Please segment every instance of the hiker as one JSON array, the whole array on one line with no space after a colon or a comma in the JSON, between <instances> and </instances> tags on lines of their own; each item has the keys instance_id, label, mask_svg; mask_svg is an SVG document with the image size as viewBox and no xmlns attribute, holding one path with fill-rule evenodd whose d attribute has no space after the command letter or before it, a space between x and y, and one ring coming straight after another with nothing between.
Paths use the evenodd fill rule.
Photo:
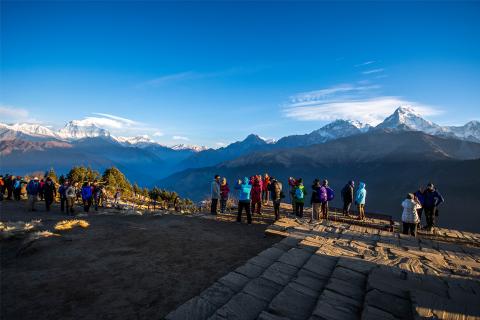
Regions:
<instances>
[{"instance_id":1,"label":"hiker","mask_svg":"<svg viewBox=\"0 0 480 320\"><path fill-rule=\"evenodd\" d=\"M14 177L11 175L6 175L5 183L5 187L7 191L7 200L11 200L12 199L13 191Z\"/></svg>"},{"instance_id":2,"label":"hiker","mask_svg":"<svg viewBox=\"0 0 480 320\"><path fill-rule=\"evenodd\" d=\"M341 192L342 199L343 203L343 214L348 217L350 214L350 209L352 202L353 204L354 196L354 180L350 180L344 187Z\"/></svg>"},{"instance_id":3,"label":"hiker","mask_svg":"<svg viewBox=\"0 0 480 320\"><path fill-rule=\"evenodd\" d=\"M102 199L103 187L99 185L98 184L97 180L95 180L93 186L93 195L94 207L95 211L98 211L98 208ZM102 204L103 206L103 203Z\"/></svg>"},{"instance_id":4,"label":"hiker","mask_svg":"<svg viewBox=\"0 0 480 320\"><path fill-rule=\"evenodd\" d=\"M359 213L358 220L365 220L365 205L367 192L365 188L366 188L366 184L360 181L359 186L359 187L356 192L355 199L355 204L357 205Z\"/></svg>"},{"instance_id":5,"label":"hiker","mask_svg":"<svg viewBox=\"0 0 480 320\"><path fill-rule=\"evenodd\" d=\"M119 207L121 198L121 191L118 187L114 196L114 200L113 207Z\"/></svg>"},{"instance_id":6,"label":"hiker","mask_svg":"<svg viewBox=\"0 0 480 320\"><path fill-rule=\"evenodd\" d=\"M218 201L220 197L220 177L218 174L214 176L214 179L211 184L211 214L216 215L217 213L217 209Z\"/></svg>"},{"instance_id":7,"label":"hiker","mask_svg":"<svg viewBox=\"0 0 480 320\"><path fill-rule=\"evenodd\" d=\"M5 190L5 184L4 180L3 175L0 175L0 201L3 201Z\"/></svg>"},{"instance_id":8,"label":"hiker","mask_svg":"<svg viewBox=\"0 0 480 320\"><path fill-rule=\"evenodd\" d=\"M23 184L22 178L21 176L17 176L15 180L13 182L13 192L14 198L15 200L19 201L21 200L21 196L22 182ZM37 184L38 182L38 177L37 179ZM38 189L37 191L37 196L38 194Z\"/></svg>"},{"instance_id":9,"label":"hiker","mask_svg":"<svg viewBox=\"0 0 480 320\"><path fill-rule=\"evenodd\" d=\"M420 227L422 217L424 201L424 194L425 190L423 187L419 187L419 188L414 194L415 197L418 201L421 206L421 207L417 209L417 213L419 218L419 225Z\"/></svg>"},{"instance_id":10,"label":"hiker","mask_svg":"<svg viewBox=\"0 0 480 320\"><path fill-rule=\"evenodd\" d=\"M46 211L50 211L50 207L52 203L53 203L56 196L56 187L54 183L50 177L49 176L41 189L42 190L41 192L45 201Z\"/></svg>"},{"instance_id":11,"label":"hiker","mask_svg":"<svg viewBox=\"0 0 480 320\"><path fill-rule=\"evenodd\" d=\"M328 180L324 179L326 180L323 180L322 185L320 188L319 199L320 197L321 206L322 218L324 219L328 219L328 202L333 200L334 196L334 192L333 191L328 185Z\"/></svg>"},{"instance_id":12,"label":"hiker","mask_svg":"<svg viewBox=\"0 0 480 320\"><path fill-rule=\"evenodd\" d=\"M295 215L300 218L303 218L304 200L307 193L303 184L303 180L304 179L300 178L296 180L296 185L294 189L295 205Z\"/></svg>"},{"instance_id":13,"label":"hiker","mask_svg":"<svg viewBox=\"0 0 480 320\"><path fill-rule=\"evenodd\" d=\"M311 203L312 209L312 214L311 218L309 222L310 223L314 221L318 221L319 219L319 215L321 206L320 195L320 190L321 186L320 181L317 177L313 182L312 187Z\"/></svg>"},{"instance_id":14,"label":"hiker","mask_svg":"<svg viewBox=\"0 0 480 320\"><path fill-rule=\"evenodd\" d=\"M408 235L409 234L416 237L417 233L417 226L419 222L418 210L421 206L418 200L412 193L408 193L406 198L401 204L403 208L402 219L403 226L402 230L404 234Z\"/></svg>"},{"instance_id":15,"label":"hiker","mask_svg":"<svg viewBox=\"0 0 480 320\"><path fill-rule=\"evenodd\" d=\"M433 184L434 183L429 183L424 193L424 200L423 207L425 212L426 220L426 231L432 231L435 225L435 217L438 216L438 206L445 201L442 196L437 190Z\"/></svg>"},{"instance_id":16,"label":"hiker","mask_svg":"<svg viewBox=\"0 0 480 320\"><path fill-rule=\"evenodd\" d=\"M228 180L224 177L221 182L220 189L220 197L221 195L220 202L220 211L221 213L225 213L226 208L230 190L227 181Z\"/></svg>"},{"instance_id":17,"label":"hiker","mask_svg":"<svg viewBox=\"0 0 480 320\"><path fill-rule=\"evenodd\" d=\"M68 180L65 180L58 190L58 193L60 197L60 209L62 213L65 211L65 206L67 205L68 207L66 192L69 186L69 184ZM67 212L68 214L68 210L67 208Z\"/></svg>"},{"instance_id":18,"label":"hiker","mask_svg":"<svg viewBox=\"0 0 480 320\"><path fill-rule=\"evenodd\" d=\"M262 184L262 179L260 175L258 175L253 178L253 181L251 191L251 208L252 214L256 211L257 215L261 215L262 203L262 191L263 187Z\"/></svg>"},{"instance_id":19,"label":"hiker","mask_svg":"<svg viewBox=\"0 0 480 320\"><path fill-rule=\"evenodd\" d=\"M247 217L247 223L250 224L252 223L252 218L250 210L250 195L252 187L252 186L249 181L248 177L244 177L243 183L240 179L234 189L240 190L239 191L238 200L239 198L238 207L237 222L241 223L241 218L243 209L246 209L245 210Z\"/></svg>"},{"instance_id":20,"label":"hiker","mask_svg":"<svg viewBox=\"0 0 480 320\"><path fill-rule=\"evenodd\" d=\"M77 192L77 183L73 183L69 184L65 192L66 197L67 201L66 213L68 214L72 214L73 216L74 210L74 205L76 200Z\"/></svg>"},{"instance_id":21,"label":"hiker","mask_svg":"<svg viewBox=\"0 0 480 320\"><path fill-rule=\"evenodd\" d=\"M30 180L28 184L27 185L28 205L28 209L32 211L36 211L35 207L35 203L36 203L38 199L39 189L40 188L39 183L39 179L35 176L34 179Z\"/></svg>"},{"instance_id":22,"label":"hiker","mask_svg":"<svg viewBox=\"0 0 480 320\"><path fill-rule=\"evenodd\" d=\"M289 192L290 202L292 205L292 214L295 214L295 188L297 184L297 182L293 177L289 177L288 181L289 187Z\"/></svg>"},{"instance_id":23,"label":"hiker","mask_svg":"<svg viewBox=\"0 0 480 320\"><path fill-rule=\"evenodd\" d=\"M267 206L269 199L270 193L269 188L270 182L271 184L271 179L267 172L265 173L262 185L262 200L265 206L266 204Z\"/></svg>"},{"instance_id":24,"label":"hiker","mask_svg":"<svg viewBox=\"0 0 480 320\"><path fill-rule=\"evenodd\" d=\"M271 177L270 182L268 186L269 192L270 193L273 205L275 217L275 220L278 220L280 217L280 206L281 200L284 196L283 192L282 191L282 183L274 178L275 177Z\"/></svg>"},{"instance_id":25,"label":"hiker","mask_svg":"<svg viewBox=\"0 0 480 320\"><path fill-rule=\"evenodd\" d=\"M92 190L89 182L85 182L82 187L81 192L84 209L84 212L89 212L90 207L92 204Z\"/></svg>"},{"instance_id":26,"label":"hiker","mask_svg":"<svg viewBox=\"0 0 480 320\"><path fill-rule=\"evenodd\" d=\"M44 194L43 190L45 183L44 179L40 179L39 185L40 187L39 186L39 191L40 201L43 201L44 199Z\"/></svg>"}]
</instances>

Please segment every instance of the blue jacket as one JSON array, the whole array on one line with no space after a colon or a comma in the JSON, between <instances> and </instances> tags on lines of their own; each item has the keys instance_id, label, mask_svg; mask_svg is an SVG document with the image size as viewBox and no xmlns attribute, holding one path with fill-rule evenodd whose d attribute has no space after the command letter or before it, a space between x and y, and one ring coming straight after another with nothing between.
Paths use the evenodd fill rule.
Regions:
<instances>
[{"instance_id":1,"label":"blue jacket","mask_svg":"<svg viewBox=\"0 0 480 320\"><path fill-rule=\"evenodd\" d=\"M427 208L432 208L437 206L444 202L444 198L442 196L436 189L431 191L427 189L424 193L424 195L423 206Z\"/></svg>"},{"instance_id":2,"label":"blue jacket","mask_svg":"<svg viewBox=\"0 0 480 320\"><path fill-rule=\"evenodd\" d=\"M355 200L356 204L365 204L367 191L366 192L365 186L366 188L366 184L362 182L360 182L359 185L359 187L356 192Z\"/></svg>"},{"instance_id":3,"label":"blue jacket","mask_svg":"<svg viewBox=\"0 0 480 320\"><path fill-rule=\"evenodd\" d=\"M239 200L240 201L250 201L250 194L252 187L252 186L249 182L249 180L246 176L242 184L237 184L235 188L235 189L239 190L239 196L238 194Z\"/></svg>"},{"instance_id":4,"label":"blue jacket","mask_svg":"<svg viewBox=\"0 0 480 320\"><path fill-rule=\"evenodd\" d=\"M414 194L422 206L424 205L424 196L425 192L420 192L420 190L419 190L414 193L416 194Z\"/></svg>"},{"instance_id":5,"label":"blue jacket","mask_svg":"<svg viewBox=\"0 0 480 320\"><path fill-rule=\"evenodd\" d=\"M81 191L82 199L88 200L89 199L92 197L92 190L90 186L84 186Z\"/></svg>"},{"instance_id":6,"label":"blue jacket","mask_svg":"<svg viewBox=\"0 0 480 320\"><path fill-rule=\"evenodd\" d=\"M38 181L31 180L28 184L26 188L27 192L28 195L32 195L34 196L38 195L38 194L40 190L40 185Z\"/></svg>"}]
</instances>

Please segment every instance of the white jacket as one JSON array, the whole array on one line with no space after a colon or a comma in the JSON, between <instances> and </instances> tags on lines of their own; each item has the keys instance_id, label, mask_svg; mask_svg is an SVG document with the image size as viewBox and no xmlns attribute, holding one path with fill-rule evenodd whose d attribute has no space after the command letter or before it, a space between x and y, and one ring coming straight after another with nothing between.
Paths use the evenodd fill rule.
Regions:
<instances>
[{"instance_id":1,"label":"white jacket","mask_svg":"<svg viewBox=\"0 0 480 320\"><path fill-rule=\"evenodd\" d=\"M421 205L411 199L405 199L402 203L403 210L402 217L402 222L409 223L416 223L420 222L420 220L418 216L417 209L421 209Z\"/></svg>"},{"instance_id":2,"label":"white jacket","mask_svg":"<svg viewBox=\"0 0 480 320\"><path fill-rule=\"evenodd\" d=\"M211 184L211 198L214 199L219 199L220 197L220 185L215 179Z\"/></svg>"}]
</instances>

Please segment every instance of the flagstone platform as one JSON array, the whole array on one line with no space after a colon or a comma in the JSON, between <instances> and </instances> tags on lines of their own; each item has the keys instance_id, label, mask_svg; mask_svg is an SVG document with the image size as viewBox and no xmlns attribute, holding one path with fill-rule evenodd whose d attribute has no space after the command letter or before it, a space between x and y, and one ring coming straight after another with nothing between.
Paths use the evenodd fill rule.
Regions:
<instances>
[{"instance_id":1,"label":"flagstone platform","mask_svg":"<svg viewBox=\"0 0 480 320\"><path fill-rule=\"evenodd\" d=\"M283 240L251 259L247 263L219 279L210 287L167 315L166 319L261 319L265 320L306 319L316 320L323 319L480 319L480 235L449 230L440 230L431 236L415 238L392 232L344 223L326 221L312 225L302 220L282 218L267 229L266 235L274 234L285 236Z\"/></svg>"}]
</instances>

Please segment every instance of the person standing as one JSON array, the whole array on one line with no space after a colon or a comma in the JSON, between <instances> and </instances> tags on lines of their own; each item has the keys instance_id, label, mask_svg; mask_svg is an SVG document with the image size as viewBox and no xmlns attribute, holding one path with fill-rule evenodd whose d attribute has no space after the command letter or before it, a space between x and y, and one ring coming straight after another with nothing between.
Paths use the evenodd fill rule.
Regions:
<instances>
[{"instance_id":1,"label":"person standing","mask_svg":"<svg viewBox=\"0 0 480 320\"><path fill-rule=\"evenodd\" d=\"M121 191L118 187L115 193L114 198L113 207L119 207L121 198Z\"/></svg>"},{"instance_id":2,"label":"person standing","mask_svg":"<svg viewBox=\"0 0 480 320\"><path fill-rule=\"evenodd\" d=\"M344 187L341 192L342 199L343 203L343 213L346 217L350 215L350 209L352 202L353 204L354 196L354 180L350 180Z\"/></svg>"},{"instance_id":3,"label":"person standing","mask_svg":"<svg viewBox=\"0 0 480 320\"><path fill-rule=\"evenodd\" d=\"M39 191L40 187L38 178L34 176L34 179L30 180L28 184L27 185L28 207L31 211L36 211L35 206L35 205L38 200Z\"/></svg>"},{"instance_id":4,"label":"person standing","mask_svg":"<svg viewBox=\"0 0 480 320\"><path fill-rule=\"evenodd\" d=\"M22 187L22 182L23 184L22 178L21 176L17 176L13 183L13 191L14 199L18 201L20 201L22 192L21 193ZM38 195L39 190L37 190L37 197ZM37 185L38 183L38 178L36 178L37 180ZM39 188L39 186L37 187Z\"/></svg>"},{"instance_id":5,"label":"person standing","mask_svg":"<svg viewBox=\"0 0 480 320\"><path fill-rule=\"evenodd\" d=\"M423 213L424 197L424 193L425 191L423 187L419 187L419 188L415 193L414 195L417 200L421 206L417 210L417 212L419 220L419 226L421 225L422 213Z\"/></svg>"},{"instance_id":6,"label":"person standing","mask_svg":"<svg viewBox=\"0 0 480 320\"><path fill-rule=\"evenodd\" d=\"M42 188L41 188L44 200L45 200L46 212L50 211L51 204L53 203L56 196L56 187L54 183L50 177L48 177Z\"/></svg>"},{"instance_id":7,"label":"person standing","mask_svg":"<svg viewBox=\"0 0 480 320\"><path fill-rule=\"evenodd\" d=\"M303 180L304 179L300 178L297 181L296 186L294 190L295 202L295 215L300 218L303 218L304 200L307 193L303 184Z\"/></svg>"},{"instance_id":8,"label":"person standing","mask_svg":"<svg viewBox=\"0 0 480 320\"><path fill-rule=\"evenodd\" d=\"M407 235L409 234L416 237L417 233L417 226L419 222L418 210L421 206L420 204L413 194L409 193L406 198L402 203L403 211L402 215L403 233Z\"/></svg>"},{"instance_id":9,"label":"person standing","mask_svg":"<svg viewBox=\"0 0 480 320\"><path fill-rule=\"evenodd\" d=\"M366 184L360 181L358 190L356 192L355 200L355 204L357 205L359 213L358 219L363 221L364 219L365 221L365 207L367 191L366 190Z\"/></svg>"},{"instance_id":10,"label":"person standing","mask_svg":"<svg viewBox=\"0 0 480 320\"><path fill-rule=\"evenodd\" d=\"M97 180L95 180L93 186L93 195L94 207L95 211L98 211L98 207L100 206L100 202L102 197L102 187L99 185Z\"/></svg>"},{"instance_id":11,"label":"person standing","mask_svg":"<svg viewBox=\"0 0 480 320\"><path fill-rule=\"evenodd\" d=\"M252 214L256 211L257 215L261 215L262 203L262 180L261 176L256 175L253 179L253 185L251 191L251 208Z\"/></svg>"},{"instance_id":12,"label":"person standing","mask_svg":"<svg viewBox=\"0 0 480 320\"><path fill-rule=\"evenodd\" d=\"M282 183L274 178L275 177L271 177L270 184L268 185L269 193L270 193L273 205L275 217L275 220L278 220L280 217L280 206L281 200L283 196L282 187Z\"/></svg>"},{"instance_id":13,"label":"person standing","mask_svg":"<svg viewBox=\"0 0 480 320\"><path fill-rule=\"evenodd\" d=\"M218 201L220 197L220 177L218 174L214 176L214 179L211 184L211 214L216 215L217 213L217 209Z\"/></svg>"},{"instance_id":14,"label":"person standing","mask_svg":"<svg viewBox=\"0 0 480 320\"><path fill-rule=\"evenodd\" d=\"M290 202L292 206L292 213L294 216L295 212L295 190L297 183L297 182L293 177L289 177L288 181L289 187L289 192Z\"/></svg>"},{"instance_id":15,"label":"person standing","mask_svg":"<svg viewBox=\"0 0 480 320\"><path fill-rule=\"evenodd\" d=\"M221 182L220 189L220 197L221 195L220 202L220 211L221 213L225 213L226 208L230 190L227 181L228 180L224 177Z\"/></svg>"},{"instance_id":16,"label":"person standing","mask_svg":"<svg viewBox=\"0 0 480 320\"><path fill-rule=\"evenodd\" d=\"M85 182L82 187L81 192L82 199L84 208L84 212L89 212L89 210L92 204L92 189L89 182Z\"/></svg>"},{"instance_id":17,"label":"person standing","mask_svg":"<svg viewBox=\"0 0 480 320\"><path fill-rule=\"evenodd\" d=\"M40 201L43 201L44 199L44 194L43 190L45 183L44 179L40 179L39 185L40 187L39 191Z\"/></svg>"},{"instance_id":18,"label":"person standing","mask_svg":"<svg viewBox=\"0 0 480 320\"><path fill-rule=\"evenodd\" d=\"M5 185L7 192L7 200L12 200L13 191L14 177L11 175L6 175L5 184Z\"/></svg>"},{"instance_id":19,"label":"person standing","mask_svg":"<svg viewBox=\"0 0 480 320\"><path fill-rule=\"evenodd\" d=\"M241 218L243 209L246 209L245 210L247 217L247 223L250 224L252 223L252 218L250 210L250 197L252 186L250 182L248 177L244 177L243 183L240 179L235 188L235 189L239 190L239 192L238 199L239 197L238 207L237 222L241 223Z\"/></svg>"},{"instance_id":20,"label":"person standing","mask_svg":"<svg viewBox=\"0 0 480 320\"><path fill-rule=\"evenodd\" d=\"M319 195L321 204L321 208L322 218L324 219L328 219L328 202L334 199L334 194L333 190L328 186L328 180L324 179L322 184Z\"/></svg>"},{"instance_id":21,"label":"person standing","mask_svg":"<svg viewBox=\"0 0 480 320\"><path fill-rule=\"evenodd\" d=\"M436 189L433 183L429 183L424 193L424 203L423 205L425 213L427 225L426 226L427 231L432 231L435 225L435 217L438 216L438 206L445 201L440 193Z\"/></svg>"},{"instance_id":22,"label":"person standing","mask_svg":"<svg viewBox=\"0 0 480 320\"><path fill-rule=\"evenodd\" d=\"M65 207L68 206L66 192L69 186L69 184L68 180L65 180L61 186L59 187L58 191L60 198L60 209L62 213L65 211ZM68 210L67 208L67 212L68 214Z\"/></svg>"},{"instance_id":23,"label":"person standing","mask_svg":"<svg viewBox=\"0 0 480 320\"><path fill-rule=\"evenodd\" d=\"M320 197L320 190L321 186L320 181L317 177L313 182L312 189L311 202L312 210L312 214L310 222L317 221L319 220L321 204Z\"/></svg>"},{"instance_id":24,"label":"person standing","mask_svg":"<svg viewBox=\"0 0 480 320\"><path fill-rule=\"evenodd\" d=\"M66 213L69 214L74 214L74 205L76 200L77 194L77 183L70 183L67 188L65 192L66 197L67 201Z\"/></svg>"},{"instance_id":25,"label":"person standing","mask_svg":"<svg viewBox=\"0 0 480 320\"><path fill-rule=\"evenodd\" d=\"M5 184L4 180L3 175L0 175L0 201L3 201L5 190Z\"/></svg>"},{"instance_id":26,"label":"person standing","mask_svg":"<svg viewBox=\"0 0 480 320\"><path fill-rule=\"evenodd\" d=\"M264 205L267 205L269 200L270 196L269 186L271 182L271 179L267 172L265 173L262 186L262 198Z\"/></svg>"}]
</instances>

